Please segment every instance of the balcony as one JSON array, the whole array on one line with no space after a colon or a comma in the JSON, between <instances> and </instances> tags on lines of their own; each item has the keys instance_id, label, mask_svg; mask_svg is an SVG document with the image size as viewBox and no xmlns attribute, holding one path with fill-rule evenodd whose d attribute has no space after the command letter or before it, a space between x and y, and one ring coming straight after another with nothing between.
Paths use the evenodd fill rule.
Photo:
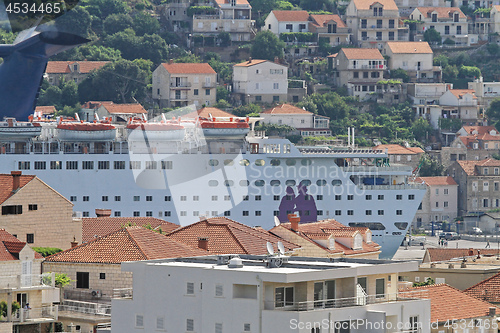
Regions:
<instances>
[{"instance_id":1,"label":"balcony","mask_svg":"<svg viewBox=\"0 0 500 333\"><path fill-rule=\"evenodd\" d=\"M121 288L119 289L113 289L113 299L133 299L133 288Z\"/></svg>"},{"instance_id":2,"label":"balcony","mask_svg":"<svg viewBox=\"0 0 500 333\"><path fill-rule=\"evenodd\" d=\"M12 319L9 321L16 323L25 323L29 324L58 321L58 305L52 305L50 306L44 306L36 308L24 309L20 309L13 313L12 314ZM1 317L0 322L7 321L7 318Z\"/></svg>"},{"instance_id":3,"label":"balcony","mask_svg":"<svg viewBox=\"0 0 500 333\"><path fill-rule=\"evenodd\" d=\"M186 101L190 100L188 98L188 96L175 96L171 98L170 101L174 101L172 102L179 101Z\"/></svg>"},{"instance_id":4,"label":"balcony","mask_svg":"<svg viewBox=\"0 0 500 333\"><path fill-rule=\"evenodd\" d=\"M59 317L67 317L85 319L99 319L99 318L103 320L110 319L111 315L111 305L107 304L96 303L76 301L71 301L65 300L63 305L59 305Z\"/></svg>"},{"instance_id":5,"label":"balcony","mask_svg":"<svg viewBox=\"0 0 500 333\"><path fill-rule=\"evenodd\" d=\"M215 88L217 84L216 82L203 82L202 87L205 88Z\"/></svg>"},{"instance_id":6,"label":"balcony","mask_svg":"<svg viewBox=\"0 0 500 333\"><path fill-rule=\"evenodd\" d=\"M50 288L54 287L55 273L47 273L39 275L23 275L1 276L0 279L0 289L8 289L15 290L27 288Z\"/></svg>"},{"instance_id":7,"label":"balcony","mask_svg":"<svg viewBox=\"0 0 500 333\"><path fill-rule=\"evenodd\" d=\"M175 90L176 89L190 89L191 85L191 82L185 82L179 83L171 82L170 84L170 88Z\"/></svg>"}]
</instances>

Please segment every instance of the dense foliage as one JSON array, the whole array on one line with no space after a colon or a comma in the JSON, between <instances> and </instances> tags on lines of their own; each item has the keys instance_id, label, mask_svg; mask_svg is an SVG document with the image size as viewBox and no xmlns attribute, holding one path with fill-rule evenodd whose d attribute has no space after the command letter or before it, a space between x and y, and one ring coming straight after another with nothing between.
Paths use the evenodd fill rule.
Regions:
<instances>
[{"instance_id":1,"label":"dense foliage","mask_svg":"<svg viewBox=\"0 0 500 333\"><path fill-rule=\"evenodd\" d=\"M44 247L33 247L32 249L40 254L44 257L50 256L51 255L62 251L63 250L58 248Z\"/></svg>"}]
</instances>

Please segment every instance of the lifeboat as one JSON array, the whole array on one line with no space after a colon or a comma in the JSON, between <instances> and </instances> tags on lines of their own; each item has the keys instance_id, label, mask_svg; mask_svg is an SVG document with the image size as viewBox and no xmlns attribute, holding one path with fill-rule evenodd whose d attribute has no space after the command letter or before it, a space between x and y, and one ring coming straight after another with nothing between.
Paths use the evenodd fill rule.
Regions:
<instances>
[{"instance_id":1,"label":"lifeboat","mask_svg":"<svg viewBox=\"0 0 500 333\"><path fill-rule=\"evenodd\" d=\"M206 138L216 138L235 139L239 139L245 137L248 133L250 129L248 122L244 119L236 119L230 118L227 120L218 119L214 118L210 119L206 119L200 118L200 126L205 137Z\"/></svg>"},{"instance_id":2,"label":"lifeboat","mask_svg":"<svg viewBox=\"0 0 500 333\"><path fill-rule=\"evenodd\" d=\"M13 118L6 118L4 121L0 122L0 140L5 141L3 140L14 141L19 140L23 141L31 139L41 134L41 126L39 123L25 122L18 122Z\"/></svg>"},{"instance_id":3,"label":"lifeboat","mask_svg":"<svg viewBox=\"0 0 500 333\"><path fill-rule=\"evenodd\" d=\"M72 123L61 123L57 125L58 137L61 141L113 141L116 137L116 128L114 125L105 123L77 123L70 122Z\"/></svg>"},{"instance_id":4,"label":"lifeboat","mask_svg":"<svg viewBox=\"0 0 500 333\"><path fill-rule=\"evenodd\" d=\"M156 123L138 122L132 122L127 125L128 139L134 141L142 141L146 139L150 141L180 141L184 139L185 135L185 130L184 126L178 123L172 122L160 122Z\"/></svg>"}]
</instances>

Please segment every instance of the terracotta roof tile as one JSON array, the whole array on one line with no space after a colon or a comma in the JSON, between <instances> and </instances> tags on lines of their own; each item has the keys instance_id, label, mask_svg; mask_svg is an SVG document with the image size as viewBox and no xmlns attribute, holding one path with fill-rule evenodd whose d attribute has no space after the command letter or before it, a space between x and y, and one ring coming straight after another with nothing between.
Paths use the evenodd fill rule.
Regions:
<instances>
[{"instance_id":1,"label":"terracotta roof tile","mask_svg":"<svg viewBox=\"0 0 500 333\"><path fill-rule=\"evenodd\" d=\"M420 180L431 186L437 186L454 185L458 185L455 181L451 176L437 176L435 177L419 177Z\"/></svg>"},{"instance_id":2,"label":"terracotta roof tile","mask_svg":"<svg viewBox=\"0 0 500 333\"><path fill-rule=\"evenodd\" d=\"M4 261L19 260L19 254L22 249L26 246L26 243L19 240L11 234L4 229L0 229L0 261ZM43 256L35 251L35 259L43 259Z\"/></svg>"},{"instance_id":3,"label":"terracotta roof tile","mask_svg":"<svg viewBox=\"0 0 500 333\"><path fill-rule=\"evenodd\" d=\"M49 61L47 64L46 73L53 74L71 73L70 65L77 64L79 65L79 72L85 74L89 73L93 70L98 69L110 62L108 61Z\"/></svg>"},{"instance_id":4,"label":"terracotta roof tile","mask_svg":"<svg viewBox=\"0 0 500 333\"><path fill-rule=\"evenodd\" d=\"M268 61L269 60L251 59L250 60L237 64L236 64L232 67L247 67L263 63Z\"/></svg>"},{"instance_id":5,"label":"terracotta roof tile","mask_svg":"<svg viewBox=\"0 0 500 333\"><path fill-rule=\"evenodd\" d=\"M387 149L389 155L414 155L425 152L421 149L422 148L416 147L407 148L405 147L400 145L394 144L383 144L373 147L374 150L383 150Z\"/></svg>"},{"instance_id":6,"label":"terracotta roof tile","mask_svg":"<svg viewBox=\"0 0 500 333\"><path fill-rule=\"evenodd\" d=\"M309 15L307 11L299 10L274 10L270 13L273 13L277 20L277 21L282 22L303 22L308 21Z\"/></svg>"},{"instance_id":7,"label":"terracotta roof tile","mask_svg":"<svg viewBox=\"0 0 500 333\"><path fill-rule=\"evenodd\" d=\"M13 191L13 176L10 174L0 174L0 204L2 204L9 198L14 194ZM36 177L33 175L21 175L20 178L20 187L21 189L23 187Z\"/></svg>"},{"instance_id":8,"label":"terracotta roof tile","mask_svg":"<svg viewBox=\"0 0 500 333\"><path fill-rule=\"evenodd\" d=\"M267 242L271 242L277 252L277 242L281 240L287 252L300 247L296 244L285 241L265 230L252 228L240 223L224 217L217 217L200 221L178 229L169 234L168 236L197 248L199 236L208 238L208 251L212 253L221 254L252 254L256 255L267 254Z\"/></svg>"},{"instance_id":9,"label":"terracotta roof tile","mask_svg":"<svg viewBox=\"0 0 500 333\"><path fill-rule=\"evenodd\" d=\"M431 303L431 322L443 322L449 320L455 320L483 317L487 316L489 312L489 308L495 306L487 302L474 298L463 292L446 284L438 284L433 285L411 288L407 291L419 291L423 292L418 294L420 298L430 299ZM399 295L405 298L405 293L404 292Z\"/></svg>"},{"instance_id":10,"label":"terracotta roof tile","mask_svg":"<svg viewBox=\"0 0 500 333\"><path fill-rule=\"evenodd\" d=\"M207 63L174 63L170 64L168 63L163 63L162 66L171 74L216 74L213 68Z\"/></svg>"},{"instance_id":11,"label":"terracotta roof tile","mask_svg":"<svg viewBox=\"0 0 500 333\"><path fill-rule=\"evenodd\" d=\"M43 114L53 114L57 111L56 110L55 106L36 106L35 111L35 112L39 112Z\"/></svg>"},{"instance_id":12,"label":"terracotta roof tile","mask_svg":"<svg viewBox=\"0 0 500 333\"><path fill-rule=\"evenodd\" d=\"M495 303L500 303L500 272L462 291L472 297L485 301Z\"/></svg>"},{"instance_id":13,"label":"terracotta roof tile","mask_svg":"<svg viewBox=\"0 0 500 333\"><path fill-rule=\"evenodd\" d=\"M194 248L190 246L166 236L145 228L137 226L132 226L114 232L89 242L53 255L46 258L48 262L98 263L118 264L125 261L151 260L155 259L209 255L208 252L198 248Z\"/></svg>"},{"instance_id":14,"label":"terracotta roof tile","mask_svg":"<svg viewBox=\"0 0 500 333\"><path fill-rule=\"evenodd\" d=\"M473 135L474 130L475 131L477 131L477 135L481 135L490 133L493 129L498 135L498 130L493 126L464 126L462 127L468 134Z\"/></svg>"},{"instance_id":15,"label":"terracotta roof tile","mask_svg":"<svg viewBox=\"0 0 500 333\"><path fill-rule=\"evenodd\" d=\"M432 50L427 42L387 42L387 45L392 52L396 54L433 54Z\"/></svg>"},{"instance_id":16,"label":"terracotta roof tile","mask_svg":"<svg viewBox=\"0 0 500 333\"><path fill-rule=\"evenodd\" d=\"M164 220L152 217L96 217L92 218L82 218L82 242L88 242L93 240L97 237L101 237L124 228L130 224L133 226L141 226L149 225L153 228L161 227L163 232L166 233L170 232L180 227L179 225L165 221Z\"/></svg>"},{"instance_id":17,"label":"terracotta roof tile","mask_svg":"<svg viewBox=\"0 0 500 333\"><path fill-rule=\"evenodd\" d=\"M311 23L322 28L327 22L332 21L336 22L337 26L337 28L343 28L347 27L343 20L337 15L335 14L311 14L310 17L313 21Z\"/></svg>"},{"instance_id":18,"label":"terracotta roof tile","mask_svg":"<svg viewBox=\"0 0 500 333\"><path fill-rule=\"evenodd\" d=\"M466 15L457 7L417 7L417 8L422 14L427 15L428 18L430 18L432 13L436 11L438 18L451 18L453 17L453 13L458 12L459 12L460 19L461 18L466 18Z\"/></svg>"},{"instance_id":19,"label":"terracotta roof tile","mask_svg":"<svg viewBox=\"0 0 500 333\"><path fill-rule=\"evenodd\" d=\"M449 89L450 92L459 99L460 99L466 94L472 94L474 99L478 99L477 98L473 89Z\"/></svg>"},{"instance_id":20,"label":"terracotta roof tile","mask_svg":"<svg viewBox=\"0 0 500 333\"><path fill-rule=\"evenodd\" d=\"M239 5L248 5L251 9L251 7L247 0L236 0L236 4ZM217 4L221 5L225 4L229 4L231 2L228 0L214 0L218 3Z\"/></svg>"},{"instance_id":21,"label":"terracotta roof tile","mask_svg":"<svg viewBox=\"0 0 500 333\"><path fill-rule=\"evenodd\" d=\"M339 51L344 53L347 59L362 60L373 60L371 59L380 60L384 60L384 58L378 49L374 48L343 48Z\"/></svg>"},{"instance_id":22,"label":"terracotta roof tile","mask_svg":"<svg viewBox=\"0 0 500 333\"><path fill-rule=\"evenodd\" d=\"M267 114L313 114L313 113L303 109L290 104L282 104L280 105L272 108L262 112L262 113Z\"/></svg>"},{"instance_id":23,"label":"terracotta roof tile","mask_svg":"<svg viewBox=\"0 0 500 333\"><path fill-rule=\"evenodd\" d=\"M476 166L479 167L490 166L499 167L500 165L500 160L497 160L490 158L487 159L479 161L471 160L458 160L457 162L465 172L469 175L475 175L476 173Z\"/></svg>"},{"instance_id":24,"label":"terracotta roof tile","mask_svg":"<svg viewBox=\"0 0 500 333\"><path fill-rule=\"evenodd\" d=\"M148 112L144 109L142 105L138 103L124 104L116 104L112 102L102 102L101 104L109 113L114 114L147 114Z\"/></svg>"},{"instance_id":25,"label":"terracotta roof tile","mask_svg":"<svg viewBox=\"0 0 500 333\"><path fill-rule=\"evenodd\" d=\"M379 3L382 4L384 9L387 10L398 10L398 8L394 0L352 0L355 6L358 10L367 10L371 9L373 4Z\"/></svg>"},{"instance_id":26,"label":"terracotta roof tile","mask_svg":"<svg viewBox=\"0 0 500 333\"><path fill-rule=\"evenodd\" d=\"M456 258L461 258L469 256L469 249L465 248L451 249L453 248L427 248L424 258L426 258L426 262L436 262L447 261ZM496 249L479 249L480 253L484 255L492 255L497 254L498 250ZM478 256L478 249L473 249L473 256Z\"/></svg>"}]
</instances>

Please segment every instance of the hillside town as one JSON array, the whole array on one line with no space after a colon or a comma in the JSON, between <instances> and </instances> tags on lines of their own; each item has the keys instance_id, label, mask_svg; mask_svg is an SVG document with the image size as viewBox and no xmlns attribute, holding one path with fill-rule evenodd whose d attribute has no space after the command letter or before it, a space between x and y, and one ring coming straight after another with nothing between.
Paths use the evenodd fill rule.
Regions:
<instances>
[{"instance_id":1,"label":"hillside town","mask_svg":"<svg viewBox=\"0 0 500 333\"><path fill-rule=\"evenodd\" d=\"M1 112L0 136L0 333L255 332L345 333L350 332L461 333L500 332L500 2L493 0L287 0L168 0L164 1L84 0L76 5L66 2L66 12L22 28L32 17L15 21L8 6L10 25L0 25L0 88Z\"/></svg>"}]
</instances>

